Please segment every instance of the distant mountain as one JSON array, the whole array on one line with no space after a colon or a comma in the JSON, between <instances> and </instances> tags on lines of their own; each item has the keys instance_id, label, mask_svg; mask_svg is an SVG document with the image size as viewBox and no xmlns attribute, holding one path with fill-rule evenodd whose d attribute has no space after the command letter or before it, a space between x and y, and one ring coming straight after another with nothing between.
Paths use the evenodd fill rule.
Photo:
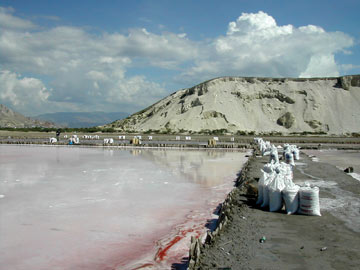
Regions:
<instances>
[{"instance_id":1,"label":"distant mountain","mask_svg":"<svg viewBox=\"0 0 360 270\"><path fill-rule=\"evenodd\" d=\"M33 118L27 117L23 115L12 110L4 105L0 104L0 127L21 128L42 127L52 128L53 127L57 127L54 123L47 121L41 121Z\"/></svg>"},{"instance_id":2,"label":"distant mountain","mask_svg":"<svg viewBox=\"0 0 360 270\"><path fill-rule=\"evenodd\" d=\"M55 113L42 114L35 117L38 119L45 120L54 122L61 126L65 126L71 128L93 127L107 124L117 120L123 119L129 115L128 113L120 112L112 112L108 113L104 112L59 112Z\"/></svg>"},{"instance_id":3,"label":"distant mountain","mask_svg":"<svg viewBox=\"0 0 360 270\"><path fill-rule=\"evenodd\" d=\"M112 127L119 131L132 132L156 132L173 133L184 132L207 133L216 131L233 134L247 132L265 133L280 132L284 134L304 132L315 133L340 134L360 132L360 75L353 75L333 78L272 78L226 77L213 79L187 89L180 90L161 100L145 109L126 118L104 126L104 128Z\"/></svg>"}]
</instances>

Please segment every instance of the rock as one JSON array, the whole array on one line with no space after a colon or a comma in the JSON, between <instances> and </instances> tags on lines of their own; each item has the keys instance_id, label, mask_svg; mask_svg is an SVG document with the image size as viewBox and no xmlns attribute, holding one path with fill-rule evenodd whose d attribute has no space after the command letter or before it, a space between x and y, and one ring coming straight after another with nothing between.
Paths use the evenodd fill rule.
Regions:
<instances>
[{"instance_id":1,"label":"rock","mask_svg":"<svg viewBox=\"0 0 360 270\"><path fill-rule=\"evenodd\" d=\"M213 238L213 236L211 232L209 231L207 231L207 235L205 241L206 244L210 244L212 242Z\"/></svg>"},{"instance_id":2,"label":"rock","mask_svg":"<svg viewBox=\"0 0 360 270\"><path fill-rule=\"evenodd\" d=\"M353 167L349 167L345 169L344 172L347 173L353 173L354 170Z\"/></svg>"},{"instance_id":3,"label":"rock","mask_svg":"<svg viewBox=\"0 0 360 270\"><path fill-rule=\"evenodd\" d=\"M283 126L288 129L292 127L295 122L295 118L293 114L291 112L287 112L279 118L278 117L277 123L278 125Z\"/></svg>"},{"instance_id":4,"label":"rock","mask_svg":"<svg viewBox=\"0 0 360 270\"><path fill-rule=\"evenodd\" d=\"M311 128L315 129L322 126L322 123L319 121L315 120L311 120L309 121L305 121Z\"/></svg>"},{"instance_id":5,"label":"rock","mask_svg":"<svg viewBox=\"0 0 360 270\"><path fill-rule=\"evenodd\" d=\"M341 86L342 88L346 90L350 90L351 84L352 76L344 76L340 78Z\"/></svg>"}]
</instances>

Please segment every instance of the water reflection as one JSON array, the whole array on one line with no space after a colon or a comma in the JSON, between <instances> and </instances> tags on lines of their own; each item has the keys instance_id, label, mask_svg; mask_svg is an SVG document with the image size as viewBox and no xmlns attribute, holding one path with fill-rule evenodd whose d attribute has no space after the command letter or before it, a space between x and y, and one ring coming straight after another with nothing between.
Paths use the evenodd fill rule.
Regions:
<instances>
[{"instance_id":1,"label":"water reflection","mask_svg":"<svg viewBox=\"0 0 360 270\"><path fill-rule=\"evenodd\" d=\"M230 151L168 150L136 149L115 149L72 147L38 147L0 146L0 194L6 195L1 199L0 210L0 254L0 265L6 265L7 269L110 269L109 265L113 265L112 269L125 269L124 265L134 262L144 263L157 254L157 248L166 246L182 232L202 233L207 220L212 219L212 212L232 188L232 183L245 160L245 153ZM168 265L188 254L188 246L191 235L187 234L182 243L169 250ZM38 259L28 264L27 258L34 258ZM142 236L140 242L134 235ZM159 247L154 247L154 243L158 243ZM80 262L79 258L86 258Z\"/></svg>"},{"instance_id":2,"label":"water reflection","mask_svg":"<svg viewBox=\"0 0 360 270\"><path fill-rule=\"evenodd\" d=\"M202 151L188 150L170 150L158 149L156 150L139 150L135 153L145 159L150 160L160 167L170 169L175 175L179 175L186 178L192 182L200 185L204 187L210 187L217 186L224 183L224 177L228 178L231 177L234 181L236 178L236 173L241 169L246 152L217 150L206 150Z\"/></svg>"}]
</instances>

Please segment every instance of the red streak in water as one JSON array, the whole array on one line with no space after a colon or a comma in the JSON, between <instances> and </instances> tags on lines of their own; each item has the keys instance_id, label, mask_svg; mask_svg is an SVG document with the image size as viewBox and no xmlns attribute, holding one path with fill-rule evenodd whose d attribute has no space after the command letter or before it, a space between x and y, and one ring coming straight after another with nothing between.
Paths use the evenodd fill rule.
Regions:
<instances>
[{"instance_id":1,"label":"red streak in water","mask_svg":"<svg viewBox=\"0 0 360 270\"><path fill-rule=\"evenodd\" d=\"M167 251L174 245L182 239L185 237L183 236L177 236L169 242L164 248L160 248L156 256L156 260L158 260L162 261L166 255Z\"/></svg>"},{"instance_id":2,"label":"red streak in water","mask_svg":"<svg viewBox=\"0 0 360 270\"><path fill-rule=\"evenodd\" d=\"M155 260L158 261L163 261L165 256L167 255L168 250L181 240L186 237L187 234L194 231L195 230L190 228L186 230L183 230L176 236L164 247L159 249L155 257ZM197 239L200 235L200 232L197 232L196 235Z\"/></svg>"},{"instance_id":3,"label":"red streak in water","mask_svg":"<svg viewBox=\"0 0 360 270\"><path fill-rule=\"evenodd\" d=\"M140 266L133 269L133 270L137 270L148 267L153 266L153 264L151 263L148 263L144 264Z\"/></svg>"}]
</instances>

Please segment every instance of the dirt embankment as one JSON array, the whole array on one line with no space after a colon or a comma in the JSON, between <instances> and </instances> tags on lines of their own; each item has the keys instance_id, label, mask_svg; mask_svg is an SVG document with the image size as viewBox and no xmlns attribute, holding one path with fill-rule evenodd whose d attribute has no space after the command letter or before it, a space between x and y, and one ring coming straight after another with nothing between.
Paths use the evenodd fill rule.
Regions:
<instances>
[{"instance_id":1,"label":"dirt embankment","mask_svg":"<svg viewBox=\"0 0 360 270\"><path fill-rule=\"evenodd\" d=\"M227 223L217 235L201 246L198 258L189 269L303 269L358 269L360 262L360 232L356 230L356 219L360 224L360 218L352 217L354 224L353 228L334 212L328 209L322 210L322 216L318 217L299 215L286 215L284 211L276 213L261 209L255 205L258 180L260 176L260 170L268 161L268 157L252 157L244 168L244 172L240 179L241 185L233 191L231 203L226 207ZM302 154L301 159L302 166L295 167L294 179L306 181L309 175L336 185L358 198L360 194L360 183L330 164L312 162L310 158ZM325 197L334 200L334 206L337 202L336 198L331 194L330 189L320 187L320 197ZM259 240L265 235L266 240L262 244ZM346 206L342 211L347 212ZM352 207L350 201L348 207Z\"/></svg>"}]
</instances>

